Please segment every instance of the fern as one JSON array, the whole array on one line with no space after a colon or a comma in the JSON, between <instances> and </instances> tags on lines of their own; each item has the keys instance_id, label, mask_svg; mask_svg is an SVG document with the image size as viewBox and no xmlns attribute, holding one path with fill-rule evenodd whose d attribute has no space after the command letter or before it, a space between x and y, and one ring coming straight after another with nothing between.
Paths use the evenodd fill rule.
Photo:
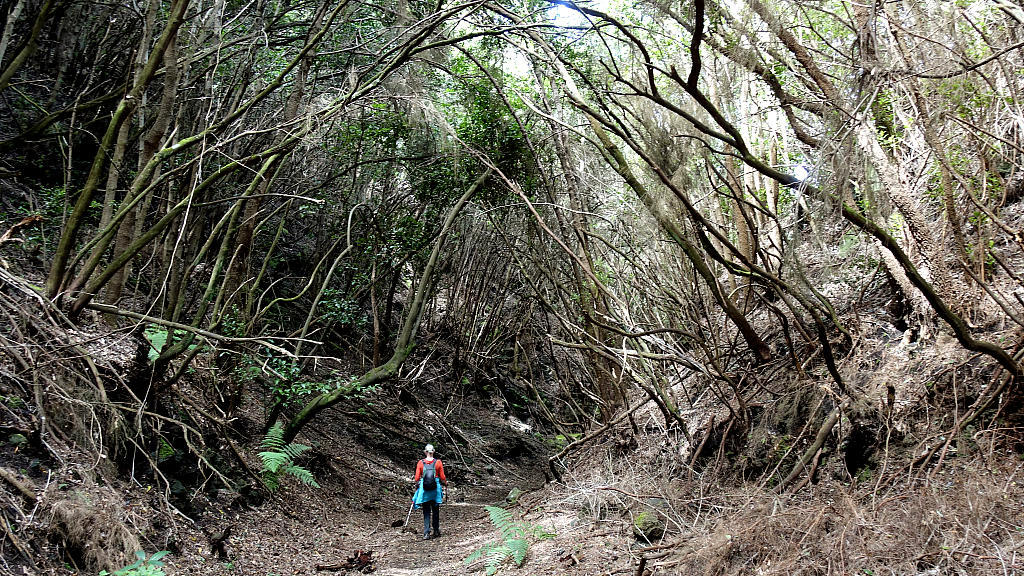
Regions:
<instances>
[{"instance_id":1,"label":"fern","mask_svg":"<svg viewBox=\"0 0 1024 576\"><path fill-rule=\"evenodd\" d=\"M266 434L261 442L261 447L266 449L258 453L262 461L262 469L264 482L268 490L274 493L280 486L280 480L283 475L288 475L294 477L304 484L316 488L320 487L309 470L296 464L295 460L310 447L305 445L285 442L283 426L279 423L275 423Z\"/></svg>"},{"instance_id":2,"label":"fern","mask_svg":"<svg viewBox=\"0 0 1024 576\"><path fill-rule=\"evenodd\" d=\"M276 474L291 461L290 457L284 452L268 451L258 453L263 462L263 471L268 472L272 474Z\"/></svg>"},{"instance_id":3,"label":"fern","mask_svg":"<svg viewBox=\"0 0 1024 576\"><path fill-rule=\"evenodd\" d=\"M283 452L288 455L288 457L294 460L296 458L311 447L300 444L292 443L283 447Z\"/></svg>"},{"instance_id":4,"label":"fern","mask_svg":"<svg viewBox=\"0 0 1024 576\"><path fill-rule=\"evenodd\" d=\"M493 547L489 550L488 557L486 564L486 572L487 576L492 576L497 572L501 565L509 555L509 550L505 545Z\"/></svg>"},{"instance_id":5,"label":"fern","mask_svg":"<svg viewBox=\"0 0 1024 576\"><path fill-rule=\"evenodd\" d=\"M133 563L112 573L105 570L99 571L99 576L165 576L163 569L164 563L160 560L171 552L167 551L160 551L147 558L147 554L142 551L136 551L137 560Z\"/></svg>"},{"instance_id":6,"label":"fern","mask_svg":"<svg viewBox=\"0 0 1024 576\"><path fill-rule=\"evenodd\" d=\"M508 557L510 552L507 546L503 543L489 543L473 552L466 558L464 562L467 566L485 557L485 564L486 574L490 576L496 573L500 566Z\"/></svg>"},{"instance_id":7,"label":"fern","mask_svg":"<svg viewBox=\"0 0 1024 576\"><path fill-rule=\"evenodd\" d=\"M491 521L500 536L498 540L488 543L471 553L463 562L467 566L482 559L485 559L485 571L488 576L493 576L510 557L517 567L521 567L526 561L530 543L530 538L541 540L555 536L538 525L532 525L515 519L510 511L500 507L485 506Z\"/></svg>"},{"instance_id":8,"label":"fern","mask_svg":"<svg viewBox=\"0 0 1024 576\"><path fill-rule=\"evenodd\" d=\"M486 509L490 517L492 523L501 535L503 541L519 538L523 535L523 531L519 525L515 522L511 512L503 508L499 507L487 506Z\"/></svg>"},{"instance_id":9,"label":"fern","mask_svg":"<svg viewBox=\"0 0 1024 576\"><path fill-rule=\"evenodd\" d=\"M284 434L284 427L278 422L273 425L267 432L262 441L260 446L276 451L280 451L285 447Z\"/></svg>"},{"instance_id":10,"label":"fern","mask_svg":"<svg viewBox=\"0 0 1024 576\"><path fill-rule=\"evenodd\" d=\"M316 488L320 487L309 470L299 466L292 465L285 468L284 472L294 477L309 486Z\"/></svg>"}]
</instances>

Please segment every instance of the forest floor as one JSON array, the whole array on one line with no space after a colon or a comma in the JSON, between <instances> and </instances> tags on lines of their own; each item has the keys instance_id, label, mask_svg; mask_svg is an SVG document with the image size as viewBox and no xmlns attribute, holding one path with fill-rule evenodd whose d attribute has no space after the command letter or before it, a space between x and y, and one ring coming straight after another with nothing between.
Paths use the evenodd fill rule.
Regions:
<instances>
[{"instance_id":1,"label":"forest floor","mask_svg":"<svg viewBox=\"0 0 1024 576\"><path fill-rule=\"evenodd\" d=\"M414 510L407 526L392 526L396 521L404 521L409 508L399 499L350 507L334 499L302 488L265 505L235 514L225 514L225 521L234 526L225 557L219 557L208 547L205 535L199 530L182 533L193 546L183 545L178 553L168 557L168 574L279 576L370 573L386 576L442 576L483 573L486 568L482 560L466 566L464 559L498 537L484 506L506 506L507 486L485 485L453 489L456 500L441 505L442 536L424 541L421 532L423 519L420 510ZM543 491L523 496L523 501L512 510L544 518L545 529L556 531L555 539L532 544L524 574L590 575L631 572L631 561L613 547L622 545L620 530L597 530L589 523L571 526L557 510L541 510L540 496L550 495Z\"/></svg>"},{"instance_id":2,"label":"forest floor","mask_svg":"<svg viewBox=\"0 0 1024 576\"><path fill-rule=\"evenodd\" d=\"M531 538L525 564L517 570L506 560L499 574L566 576L868 574L1024 574L1024 450L1014 434L1019 421L992 418L982 427L965 429L931 467L914 466L914 457L949 430L950 421L940 421L959 400L957 384L934 378L949 362L970 360L936 347L909 356L896 345L865 357L860 386L877 396L879 382L896 382L893 414L868 435L885 443L858 445L851 430L835 437L832 457L815 459L804 481L785 491L772 484L773 470L753 468L760 460L781 465L780 448L797 446L800 439L776 434L767 416L747 433L745 452L732 455L727 436L713 437L701 462L680 451L680 432L651 404L629 402L639 407L627 421L581 445L564 464L559 483L548 478L548 457L563 445L514 418L497 392L486 398L434 376L415 389L389 388L325 410L296 440L314 447L301 460L321 486L315 489L287 477L278 491L224 489L181 448L180 470L168 459L160 464L163 481L157 485L142 459L123 447L115 459L67 445L56 460L30 444L0 443L0 522L21 514L29 529L0 539L0 576L97 576L96 566L122 567L125 553L166 551L167 575L291 576L323 574L359 574L443 576L485 573L485 562L463 563L468 556L501 538L484 506L503 505L517 523L554 535L548 539ZM265 406L251 401L206 448L237 484L257 475ZM425 542L421 537L422 514L414 510L406 526L414 466L428 440L436 445L452 487L441 509L443 536ZM634 524L644 514L663 520L664 532L647 543L634 535ZM199 381L178 392L200 404L215 402ZM899 433L904 422L935 421L932 435ZM28 403L7 401L10 419L27 411ZM863 452L871 458L852 471L849 456ZM524 491L513 503L506 498L512 489ZM781 401L769 408L787 414Z\"/></svg>"},{"instance_id":3,"label":"forest floor","mask_svg":"<svg viewBox=\"0 0 1024 576\"><path fill-rule=\"evenodd\" d=\"M175 550L166 558L168 574L275 576L375 573L385 576L483 574L486 568L484 559L467 566L463 561L476 550L501 540L485 506L506 506L518 521L554 535L549 539L532 539L525 573L569 575L608 574L616 564L621 574L632 571L626 548L636 541L620 537L632 530L628 519L611 526L583 520L577 510L565 506L565 488L546 483L547 449L536 436L481 399L452 399L436 390L418 393L411 406L384 408L374 414L344 409L327 412L297 440L315 445L308 466L322 487L315 489L287 479L282 489L262 501L253 502L226 490L193 500L188 511L195 524L179 521L167 546ZM463 439L459 448L452 442L436 442L450 484L441 511L441 537L422 540L423 512L410 509L412 474L423 444L415 439L417 428L425 425L437 431L438 438L452 434ZM213 550L210 535L231 527L224 550ZM253 429L260 415L253 412L245 417ZM523 492L514 501L507 500L513 489ZM159 549L164 545L157 540L150 545ZM257 449L248 445L247 458ZM258 470L255 458L249 465Z\"/></svg>"},{"instance_id":4,"label":"forest floor","mask_svg":"<svg viewBox=\"0 0 1024 576\"><path fill-rule=\"evenodd\" d=\"M465 459L453 457L444 463L451 482L441 512L441 537L422 540L423 512L410 509L414 460L408 462L406 471L386 453L367 452L348 428L359 424L347 418L333 418L319 433L321 462L312 464L322 487L318 489L287 481L285 488L258 505L248 506L243 499L228 495L224 501L212 500L201 506L196 526L181 522L174 543L175 553L166 558L168 574L275 576L372 573L387 576L442 576L483 573L486 567L483 559L467 566L463 561L477 550L501 538L484 506L504 506L519 520L554 534L550 540L533 541L525 570L530 574L584 575L631 572L627 549L632 540L619 538L631 528L627 521L612 526L580 520L578 514L565 511L563 495L545 485L541 466L547 462L544 454L507 461L492 460L466 468ZM472 413L480 428L500 431L503 421L487 411ZM211 534L232 527L225 550L215 551L209 544ZM362 441L377 449L372 431L364 428ZM525 491L511 504L507 497L513 489Z\"/></svg>"},{"instance_id":5,"label":"forest floor","mask_svg":"<svg viewBox=\"0 0 1024 576\"><path fill-rule=\"evenodd\" d=\"M624 442L629 430L608 434L579 454L560 482L545 482L546 451L532 434L514 431L501 415L480 405L453 411L446 425L475 444L448 456L438 447L450 480L449 499L441 506L442 537L423 541L421 512L413 511L405 527L418 444L402 436L412 419L428 419L429 408L389 415L374 425L350 413L330 413L299 438L316 446L307 462L322 487L313 489L290 479L273 495L252 498L224 490L198 491L172 525L157 521L160 500L150 486L120 477L85 474L85 462L66 466L76 472L52 479L24 454L5 452L0 459L6 468L28 470L36 487L45 488L42 515L51 515L64 503L77 502L85 519L89 508L106 508L92 515L111 523L79 526L99 540L115 523L136 528L144 551L168 550L167 575L310 576L324 574L358 574L442 576L485 573L484 561L464 565L466 557L500 537L484 506L505 506L516 520L554 535L551 539L532 540L524 567L516 569L506 560L498 574L569 576L637 575L641 556L649 559L644 575L695 574L858 574L885 573L925 575L1024 574L1024 530L1020 502L1024 501L1024 458L996 447L978 446L947 463L932 482L899 473L884 484L871 476L852 483L832 468L821 470L820 481L790 495L748 483L722 484L712 475L680 473L653 434ZM96 571L75 569L75 558L60 552L74 547L51 536L49 550L39 549L39 558L63 559L36 570L20 565L14 549L3 545L0 575L95 576ZM669 519L665 539L642 543L633 534L634 519L646 509ZM636 420L642 430L654 426L657 414L637 411ZM231 529L223 551L211 546L211 535ZM242 453L255 464L256 441L243 446ZM513 504L506 499L513 487L526 491Z\"/></svg>"},{"instance_id":6,"label":"forest floor","mask_svg":"<svg viewBox=\"0 0 1024 576\"><path fill-rule=\"evenodd\" d=\"M484 487L457 489L468 493L466 502L446 502L442 507L442 537L424 541L421 536L422 516L418 509L411 515L408 526L392 526L394 522L404 521L409 509L397 497L386 502L354 504L348 498L338 499L296 487L294 492L263 506L225 517L234 525L225 556L220 558L210 549L203 534L198 531L190 535L196 544L194 548L183 547L180 553L169 558L170 574L236 574L276 576L324 573L373 573L385 575L419 574L425 576L466 573L462 560L494 534L483 505L502 503L504 487Z\"/></svg>"}]
</instances>

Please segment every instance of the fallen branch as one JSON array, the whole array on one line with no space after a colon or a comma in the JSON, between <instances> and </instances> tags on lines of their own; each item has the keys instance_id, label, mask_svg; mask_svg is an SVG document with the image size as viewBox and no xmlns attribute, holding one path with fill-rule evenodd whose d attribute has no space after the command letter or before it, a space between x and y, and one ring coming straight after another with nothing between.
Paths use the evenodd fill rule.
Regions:
<instances>
[{"instance_id":1,"label":"fallen branch","mask_svg":"<svg viewBox=\"0 0 1024 576\"><path fill-rule=\"evenodd\" d=\"M16 473L6 468L0 468L0 479L4 480L17 489L20 494L33 503L37 501L37 495L34 489L18 479Z\"/></svg>"},{"instance_id":2,"label":"fallen branch","mask_svg":"<svg viewBox=\"0 0 1024 576\"><path fill-rule=\"evenodd\" d=\"M257 343L288 357L295 357L293 353L262 338L252 337L231 337L192 326L118 308L114 306L91 302L86 307L98 311L130 318L192 333L205 338L219 342L238 343ZM320 341L306 339L279 337L274 337L275 340L298 341L321 345Z\"/></svg>"},{"instance_id":3,"label":"fallen branch","mask_svg":"<svg viewBox=\"0 0 1024 576\"><path fill-rule=\"evenodd\" d=\"M790 492L792 493L796 493L809 483L813 477L817 469L818 463L823 450L820 447L815 454L811 463L810 468L807 474Z\"/></svg>"},{"instance_id":4,"label":"fallen branch","mask_svg":"<svg viewBox=\"0 0 1024 576\"><path fill-rule=\"evenodd\" d=\"M12 543L16 549L20 552L27 562L34 567L36 566L31 554L28 548L25 544L14 532L7 518L6 514L0 511L0 524L2 524L6 536Z\"/></svg>"},{"instance_id":5,"label":"fallen branch","mask_svg":"<svg viewBox=\"0 0 1024 576\"><path fill-rule=\"evenodd\" d=\"M692 478L692 474L697 460L713 431L715 416L712 414L706 427L706 432L699 445L693 453L689 463L687 478Z\"/></svg>"},{"instance_id":6,"label":"fallen branch","mask_svg":"<svg viewBox=\"0 0 1024 576\"><path fill-rule=\"evenodd\" d=\"M42 216L38 215L33 215L24 218L19 222L14 225L0 236L0 245L10 242L21 242L24 240L12 237L23 228L30 226L35 223L43 220Z\"/></svg>"},{"instance_id":7,"label":"fallen branch","mask_svg":"<svg viewBox=\"0 0 1024 576\"><path fill-rule=\"evenodd\" d=\"M804 454L800 460L787 477L777 486L776 490L780 492L786 486L796 478L811 461L822 447L825 441L832 430L839 421L844 405L841 404L832 411L820 429L813 443Z\"/></svg>"}]
</instances>

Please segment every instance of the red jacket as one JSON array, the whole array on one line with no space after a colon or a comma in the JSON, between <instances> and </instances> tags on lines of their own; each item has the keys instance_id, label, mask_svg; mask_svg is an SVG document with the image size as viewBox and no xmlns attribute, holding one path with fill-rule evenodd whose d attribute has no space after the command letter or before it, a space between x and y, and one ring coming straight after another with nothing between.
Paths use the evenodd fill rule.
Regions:
<instances>
[{"instance_id":1,"label":"red jacket","mask_svg":"<svg viewBox=\"0 0 1024 576\"><path fill-rule=\"evenodd\" d=\"M417 464L414 480L414 482L418 482L422 476L424 463L432 461L436 462L435 467L435 471L436 475L444 486L447 482L442 463L440 459L421 459Z\"/></svg>"}]
</instances>

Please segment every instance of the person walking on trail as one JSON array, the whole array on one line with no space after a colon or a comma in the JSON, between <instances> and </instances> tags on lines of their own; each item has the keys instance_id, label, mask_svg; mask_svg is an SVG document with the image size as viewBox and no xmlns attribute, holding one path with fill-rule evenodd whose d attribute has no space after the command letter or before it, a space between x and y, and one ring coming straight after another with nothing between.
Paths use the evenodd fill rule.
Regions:
<instances>
[{"instance_id":1,"label":"person walking on trail","mask_svg":"<svg viewBox=\"0 0 1024 576\"><path fill-rule=\"evenodd\" d=\"M441 460L434 458L434 448L432 444L427 444L424 449L425 457L418 461L413 482L417 484L417 489L413 497L414 504L418 507L422 507L424 520L423 539L427 540L431 538L431 527L435 538L440 536L439 506L443 500L442 486L447 486L448 484Z\"/></svg>"}]
</instances>

